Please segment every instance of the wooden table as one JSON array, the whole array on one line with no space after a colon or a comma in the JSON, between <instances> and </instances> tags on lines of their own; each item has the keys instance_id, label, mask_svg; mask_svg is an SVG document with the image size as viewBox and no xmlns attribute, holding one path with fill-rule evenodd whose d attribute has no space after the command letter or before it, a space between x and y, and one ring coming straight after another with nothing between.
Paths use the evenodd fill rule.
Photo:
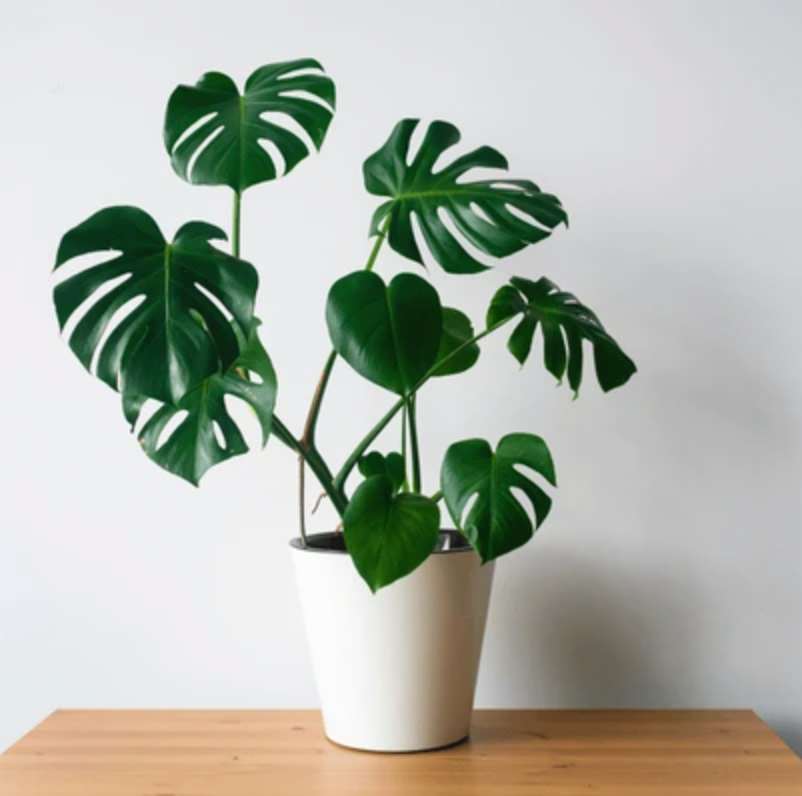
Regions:
<instances>
[{"instance_id":1,"label":"wooden table","mask_svg":"<svg viewBox=\"0 0 802 796\"><path fill-rule=\"evenodd\" d=\"M0 758L0 795L7 796L409 796L420 793L429 796L588 796L802 796L802 762L751 711L478 711L470 741L445 751L412 755L383 755L350 751L325 740L317 711L57 711Z\"/></svg>"}]
</instances>

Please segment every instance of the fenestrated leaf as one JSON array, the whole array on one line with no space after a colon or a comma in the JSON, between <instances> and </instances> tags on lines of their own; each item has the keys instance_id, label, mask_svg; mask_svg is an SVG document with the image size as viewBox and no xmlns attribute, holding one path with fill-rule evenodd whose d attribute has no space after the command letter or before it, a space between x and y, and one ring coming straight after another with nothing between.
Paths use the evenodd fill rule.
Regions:
<instances>
[{"instance_id":1,"label":"fenestrated leaf","mask_svg":"<svg viewBox=\"0 0 802 796\"><path fill-rule=\"evenodd\" d=\"M365 479L379 475L388 477L392 484L394 493L400 489L405 479L405 464L403 456L396 452L391 452L385 456L377 451L372 451L361 458L358 463L359 471Z\"/></svg>"},{"instance_id":2,"label":"fenestrated leaf","mask_svg":"<svg viewBox=\"0 0 802 796\"><path fill-rule=\"evenodd\" d=\"M261 67L248 77L242 95L233 80L224 74L213 72L205 74L194 86L179 85L169 99L164 124L164 141L176 173L191 184L226 185L239 192L259 183L275 179L279 174L280 166L262 145L262 141L272 142L281 154L284 174L288 173L310 153L308 144L285 123L264 119L264 113L277 114L300 125L308 135L316 148L320 150L333 115L335 104L335 87L318 62L312 59L301 59Z\"/></svg>"},{"instance_id":3,"label":"fenestrated leaf","mask_svg":"<svg viewBox=\"0 0 802 796\"><path fill-rule=\"evenodd\" d=\"M534 533L532 521L512 489L521 490L532 505L538 528L551 509L551 497L517 467L522 465L533 470L556 487L556 479L552 459L546 443L539 437L530 434L516 433L503 437L494 452L487 441L479 439L466 440L451 445L446 453L441 470L441 485L446 505L455 524L466 536L484 562L490 561L526 543ZM476 500L468 507L474 496Z\"/></svg>"},{"instance_id":4,"label":"fenestrated leaf","mask_svg":"<svg viewBox=\"0 0 802 796\"><path fill-rule=\"evenodd\" d=\"M558 287L545 277L536 282L515 276L509 285L503 286L495 295L488 310L487 321L488 327L519 314L524 315L509 337L508 348L522 365L530 355L534 335L538 327L542 330L544 345L544 365L558 380L567 374L569 384L576 394L581 384L583 373L583 341L587 340L593 345L596 373L599 384L605 392L624 385L637 370L636 366L607 332L594 312L569 293L560 291Z\"/></svg>"},{"instance_id":5,"label":"fenestrated leaf","mask_svg":"<svg viewBox=\"0 0 802 796\"><path fill-rule=\"evenodd\" d=\"M152 217L135 207L111 207L98 212L63 236L57 256L56 269L79 255L110 250L110 259L81 271L57 285L53 293L59 322L62 329L76 310L111 281L126 278L94 301L75 327L69 339L70 346L87 370L96 358L95 375L116 390L175 403L207 377L228 367L240 353L236 328L204 291L213 295L231 315L243 334L251 327L258 276L253 266L218 250L209 242L214 239L226 240L225 232L211 225L193 220L180 228L172 242L168 244ZM114 317L128 302L141 297L141 303L114 326ZM113 330L102 340L111 323Z\"/></svg>"},{"instance_id":6,"label":"fenestrated leaf","mask_svg":"<svg viewBox=\"0 0 802 796\"><path fill-rule=\"evenodd\" d=\"M346 546L359 573L373 592L411 573L433 552L439 536L440 513L437 504L428 497L407 493L395 494L391 480L386 475L374 475L360 484L350 501L343 520Z\"/></svg>"},{"instance_id":7,"label":"fenestrated leaf","mask_svg":"<svg viewBox=\"0 0 802 796\"><path fill-rule=\"evenodd\" d=\"M248 451L248 447L237 424L227 410L224 398L228 396L240 399L251 407L260 425L263 446L267 443L270 433L277 386L275 373L268 355L258 338L256 328L257 322L242 353L225 374L214 374L188 393L176 406L166 404L153 413L138 432L139 443L150 459L166 470L196 485L208 469L217 464ZM123 395L124 413L133 430L145 401L141 396ZM178 413L186 413L180 423L165 437L165 428ZM225 444L220 444L215 434L216 424Z\"/></svg>"},{"instance_id":8,"label":"fenestrated leaf","mask_svg":"<svg viewBox=\"0 0 802 796\"><path fill-rule=\"evenodd\" d=\"M343 277L332 286L328 298L326 315L329 332L335 350L362 376L379 385L400 395L408 393L436 362L442 330L442 310L436 290L425 280L413 274L403 273L396 276L388 286L375 272L359 271Z\"/></svg>"},{"instance_id":9,"label":"fenestrated leaf","mask_svg":"<svg viewBox=\"0 0 802 796\"><path fill-rule=\"evenodd\" d=\"M509 179L504 175L488 180L466 181L461 179L475 167L507 169L507 160L497 151L486 145L457 158L436 172L432 169L443 154L461 139L456 127L441 120L429 124L423 142L410 165L408 159L410 140L420 120L406 118L397 124L387 142L364 163L364 177L367 190L374 195L391 197L374 212L370 234L377 234L386 218L390 216L388 240L393 249L407 258L423 264L423 258L413 233L412 216L416 217L426 245L434 258L446 271L453 273L474 273L487 269L464 246L442 221L439 214L443 212L450 218L462 238L483 253L496 258L505 257L547 237L556 226L568 220L558 198L542 192L532 181Z\"/></svg>"},{"instance_id":10,"label":"fenestrated leaf","mask_svg":"<svg viewBox=\"0 0 802 796\"><path fill-rule=\"evenodd\" d=\"M456 309L444 307L442 311L443 315L443 329L436 361L438 364L432 374L434 376L443 376L457 374L468 370L475 364L480 355L480 348L476 342L469 342L474 336L473 326L468 316Z\"/></svg>"}]
</instances>

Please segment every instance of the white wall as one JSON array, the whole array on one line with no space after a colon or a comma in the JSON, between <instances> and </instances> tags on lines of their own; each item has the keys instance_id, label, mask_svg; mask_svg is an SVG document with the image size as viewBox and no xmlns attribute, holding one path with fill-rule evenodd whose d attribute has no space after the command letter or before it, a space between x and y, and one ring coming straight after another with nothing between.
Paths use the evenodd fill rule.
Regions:
<instances>
[{"instance_id":1,"label":"white wall","mask_svg":"<svg viewBox=\"0 0 802 796\"><path fill-rule=\"evenodd\" d=\"M521 373L497 340L487 345L483 364L465 378L437 384L421 402L428 480L432 485L444 447L456 438L531 429L546 436L557 458L561 485L552 517L534 543L500 565L478 698L482 706L751 706L802 751L802 349L799 342L802 101L802 5L795 2L435 2L270 2L31 0L4 6L0 43L0 224L2 228L0 476L0 747L5 747L56 706L312 706L316 700L288 564L287 540L295 530L294 462L278 445L218 468L197 491L148 463L124 428L114 394L86 376L58 336L50 302L50 269L60 234L95 210L114 202L143 205L170 231L191 216L228 224L230 198L224 189L192 189L173 176L162 149L159 124L171 87L215 68L242 78L263 62L308 55L320 57L339 84L339 112L323 152L284 182L250 192L245 209L244 252L262 267L261 314L281 382L280 410L296 427L328 347L321 313L330 281L365 262L371 200L361 188L361 164L402 116L442 117L459 124L467 147L490 142L507 154L517 175L532 177L564 199L573 227L487 275L463 281L432 274L447 296L480 317L493 290L511 274L548 275L592 305L641 366L630 387L606 397L589 388L576 403L534 364ZM337 460L391 400L339 368L323 420L325 449ZM386 255L380 268L392 273L399 260Z\"/></svg>"}]
</instances>

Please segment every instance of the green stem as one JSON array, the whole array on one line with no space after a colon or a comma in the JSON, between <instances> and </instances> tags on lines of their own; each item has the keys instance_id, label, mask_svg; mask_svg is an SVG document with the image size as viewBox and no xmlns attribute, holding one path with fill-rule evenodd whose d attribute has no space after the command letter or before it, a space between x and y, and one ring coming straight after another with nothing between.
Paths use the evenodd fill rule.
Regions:
<instances>
[{"instance_id":1,"label":"green stem","mask_svg":"<svg viewBox=\"0 0 802 796\"><path fill-rule=\"evenodd\" d=\"M366 264L364 270L368 271L372 271L382 246L386 238L390 222L391 216L388 215L377 233L377 239L372 249Z\"/></svg>"},{"instance_id":2,"label":"green stem","mask_svg":"<svg viewBox=\"0 0 802 796\"><path fill-rule=\"evenodd\" d=\"M347 501L343 492L336 488L333 476L330 469L324 459L316 449L306 447L301 441L296 438L278 417L274 413L271 431L279 440L296 453L310 468L331 500L338 513L342 516L347 506Z\"/></svg>"},{"instance_id":3,"label":"green stem","mask_svg":"<svg viewBox=\"0 0 802 796\"><path fill-rule=\"evenodd\" d=\"M410 451L412 463L412 491L419 495L421 491L421 471L418 439L416 413L416 397L414 394L409 396L407 403L407 419L409 427L410 445Z\"/></svg>"},{"instance_id":4,"label":"green stem","mask_svg":"<svg viewBox=\"0 0 802 796\"><path fill-rule=\"evenodd\" d=\"M407 463L408 440L407 427L408 429L407 416L408 408L405 402L402 409L401 434L401 452L404 465L404 480L402 486L402 490L405 492L409 491L409 481Z\"/></svg>"},{"instance_id":5,"label":"green stem","mask_svg":"<svg viewBox=\"0 0 802 796\"><path fill-rule=\"evenodd\" d=\"M232 255L237 258L240 258L241 240L241 191L235 191L234 194L232 218Z\"/></svg>"},{"instance_id":6,"label":"green stem","mask_svg":"<svg viewBox=\"0 0 802 796\"><path fill-rule=\"evenodd\" d=\"M334 487L339 490L344 490L345 482L353 469L366 450L396 415L404 406L404 399L399 399L373 428L368 433L361 441L348 458L341 468L334 480Z\"/></svg>"},{"instance_id":7,"label":"green stem","mask_svg":"<svg viewBox=\"0 0 802 796\"><path fill-rule=\"evenodd\" d=\"M346 480L361 457L376 438L392 420L398 412L402 410L408 398L416 394L419 389L432 377L434 371L444 363L456 356L464 349L494 332L510 321L515 316L513 315L484 330L459 346L430 369L412 389L405 398L400 398L359 443L349 456L334 479L335 488L343 491Z\"/></svg>"},{"instance_id":8,"label":"green stem","mask_svg":"<svg viewBox=\"0 0 802 796\"><path fill-rule=\"evenodd\" d=\"M435 502L436 503L443 499L443 494L442 490L439 490L431 496L431 500Z\"/></svg>"}]
</instances>

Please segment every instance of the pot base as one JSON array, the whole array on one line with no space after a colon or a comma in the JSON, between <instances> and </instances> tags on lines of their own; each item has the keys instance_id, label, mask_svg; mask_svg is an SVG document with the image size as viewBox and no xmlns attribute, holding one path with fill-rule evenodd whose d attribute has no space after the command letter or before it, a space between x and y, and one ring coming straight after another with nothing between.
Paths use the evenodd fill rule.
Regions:
<instances>
[{"instance_id":1,"label":"pot base","mask_svg":"<svg viewBox=\"0 0 802 796\"><path fill-rule=\"evenodd\" d=\"M383 754L402 755L434 753L454 748L469 741L470 735L468 734L458 740L438 746L406 749L381 749L370 747L355 746L339 742L326 735L327 741L333 745L345 750L353 751L371 754Z\"/></svg>"}]
</instances>

